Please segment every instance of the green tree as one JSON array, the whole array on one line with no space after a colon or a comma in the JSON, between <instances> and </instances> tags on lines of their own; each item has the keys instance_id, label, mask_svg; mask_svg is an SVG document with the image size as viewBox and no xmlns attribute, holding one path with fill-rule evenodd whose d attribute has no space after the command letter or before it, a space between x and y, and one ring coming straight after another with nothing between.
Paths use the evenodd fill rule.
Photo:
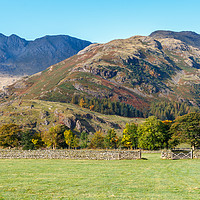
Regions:
<instances>
[{"instance_id":1,"label":"green tree","mask_svg":"<svg viewBox=\"0 0 200 200\"><path fill-rule=\"evenodd\" d=\"M86 148L88 145L88 132L87 134L84 130L81 134L81 138L80 136L81 142L81 146L80 144L81 148Z\"/></svg>"},{"instance_id":2,"label":"green tree","mask_svg":"<svg viewBox=\"0 0 200 200\"><path fill-rule=\"evenodd\" d=\"M93 149L100 148L105 148L104 139L104 137L101 131L96 131L91 140L90 147L91 148L95 148Z\"/></svg>"},{"instance_id":3,"label":"green tree","mask_svg":"<svg viewBox=\"0 0 200 200\"><path fill-rule=\"evenodd\" d=\"M23 150L25 150L34 149L35 147L34 143L32 141L34 133L32 130L26 130L22 132L21 137L21 143Z\"/></svg>"},{"instance_id":4,"label":"green tree","mask_svg":"<svg viewBox=\"0 0 200 200\"><path fill-rule=\"evenodd\" d=\"M34 144L34 148L38 149L39 148L43 147L44 146L44 142L42 141L41 134L40 132L34 132L34 133L32 137L32 143Z\"/></svg>"},{"instance_id":5,"label":"green tree","mask_svg":"<svg viewBox=\"0 0 200 200\"><path fill-rule=\"evenodd\" d=\"M140 148L153 150L167 147L168 140L167 129L165 124L160 120L153 116L152 116L148 118L147 118L143 124L139 125L138 130L138 137L139 137L138 141L138 145Z\"/></svg>"},{"instance_id":6,"label":"green tree","mask_svg":"<svg viewBox=\"0 0 200 200\"><path fill-rule=\"evenodd\" d=\"M22 130L21 129L18 125L14 124L7 124L0 127L0 146L7 147L11 147L11 148L20 146L20 142Z\"/></svg>"},{"instance_id":7,"label":"green tree","mask_svg":"<svg viewBox=\"0 0 200 200\"><path fill-rule=\"evenodd\" d=\"M115 130L114 129L110 129L109 131L108 129L108 132L104 139L105 143L105 146L108 148L112 148L110 149L115 148L116 150L119 139L116 134Z\"/></svg>"},{"instance_id":8,"label":"green tree","mask_svg":"<svg viewBox=\"0 0 200 200\"><path fill-rule=\"evenodd\" d=\"M60 147L64 148L66 146L64 138L64 131L68 128L64 125L57 125L55 126L50 128L49 131L47 131L42 134L42 138L43 142L48 146L46 147L52 147L54 149L58 148L56 147Z\"/></svg>"},{"instance_id":9,"label":"green tree","mask_svg":"<svg viewBox=\"0 0 200 200\"><path fill-rule=\"evenodd\" d=\"M21 135L21 145L23 149L23 150L36 149L42 147L44 143L42 141L40 132L36 132L35 130L31 129L27 130L24 130Z\"/></svg>"},{"instance_id":10,"label":"green tree","mask_svg":"<svg viewBox=\"0 0 200 200\"><path fill-rule=\"evenodd\" d=\"M123 136L121 142L124 147L129 148L135 148L135 150L138 146L138 141L137 126L135 123L129 124L127 122L125 129L123 131Z\"/></svg>"},{"instance_id":11,"label":"green tree","mask_svg":"<svg viewBox=\"0 0 200 200\"><path fill-rule=\"evenodd\" d=\"M74 132L73 132L70 130L66 130L64 133L65 141L68 146L69 150L71 148L77 148L79 144L78 138L77 137Z\"/></svg>"},{"instance_id":12,"label":"green tree","mask_svg":"<svg viewBox=\"0 0 200 200\"><path fill-rule=\"evenodd\" d=\"M185 116L178 117L172 125L170 129L170 131L173 135L172 136L172 140L171 138L170 143L172 147L175 146L180 143L189 143L193 149L196 147L200 147L200 113L191 113L184 115Z\"/></svg>"},{"instance_id":13,"label":"green tree","mask_svg":"<svg viewBox=\"0 0 200 200\"><path fill-rule=\"evenodd\" d=\"M77 95L73 95L71 101L72 104L78 104L78 96Z\"/></svg>"}]
</instances>

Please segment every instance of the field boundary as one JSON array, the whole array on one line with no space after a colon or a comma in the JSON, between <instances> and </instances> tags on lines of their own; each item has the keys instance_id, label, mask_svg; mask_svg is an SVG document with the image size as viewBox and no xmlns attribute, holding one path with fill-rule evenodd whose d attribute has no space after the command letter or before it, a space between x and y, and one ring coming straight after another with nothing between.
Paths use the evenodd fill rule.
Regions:
<instances>
[{"instance_id":1,"label":"field boundary","mask_svg":"<svg viewBox=\"0 0 200 200\"><path fill-rule=\"evenodd\" d=\"M141 151L139 150L130 150L125 151L119 150L9 150L11 149L7 150L2 149L1 151L0 149L0 159L64 159L85 160L126 160L141 159Z\"/></svg>"},{"instance_id":2,"label":"field boundary","mask_svg":"<svg viewBox=\"0 0 200 200\"><path fill-rule=\"evenodd\" d=\"M161 158L164 159L192 159L197 158L195 159L200 159L200 150L194 150L194 151L191 149L177 149L175 150L165 150L161 152Z\"/></svg>"}]
</instances>

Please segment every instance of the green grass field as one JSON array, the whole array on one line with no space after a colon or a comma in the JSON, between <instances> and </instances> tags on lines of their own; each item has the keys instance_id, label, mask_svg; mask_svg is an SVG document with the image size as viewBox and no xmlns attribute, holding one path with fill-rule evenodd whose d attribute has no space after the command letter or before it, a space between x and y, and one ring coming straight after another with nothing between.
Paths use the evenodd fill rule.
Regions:
<instances>
[{"instance_id":1,"label":"green grass field","mask_svg":"<svg viewBox=\"0 0 200 200\"><path fill-rule=\"evenodd\" d=\"M165 200L200 199L200 160L160 160L160 154L143 154L143 160L101 161L57 160L32 160L18 159L10 160L0 160L0 199L75 199L146 199Z\"/></svg>"}]
</instances>

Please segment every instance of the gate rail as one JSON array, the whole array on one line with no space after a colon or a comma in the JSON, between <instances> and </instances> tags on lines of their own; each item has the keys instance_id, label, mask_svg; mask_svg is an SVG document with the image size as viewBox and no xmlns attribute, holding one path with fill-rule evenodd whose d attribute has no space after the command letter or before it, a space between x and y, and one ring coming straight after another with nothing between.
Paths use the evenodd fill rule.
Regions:
<instances>
[{"instance_id":1,"label":"gate rail","mask_svg":"<svg viewBox=\"0 0 200 200\"><path fill-rule=\"evenodd\" d=\"M172 152L172 157L171 155L172 158L170 159L193 159L193 150L171 150Z\"/></svg>"},{"instance_id":2,"label":"gate rail","mask_svg":"<svg viewBox=\"0 0 200 200\"><path fill-rule=\"evenodd\" d=\"M171 150L166 150L162 151L161 156L162 159L175 159L173 160L178 159L188 159L199 158L195 155L197 154L196 151L194 156L193 154L193 150L191 149L173 149Z\"/></svg>"}]
</instances>

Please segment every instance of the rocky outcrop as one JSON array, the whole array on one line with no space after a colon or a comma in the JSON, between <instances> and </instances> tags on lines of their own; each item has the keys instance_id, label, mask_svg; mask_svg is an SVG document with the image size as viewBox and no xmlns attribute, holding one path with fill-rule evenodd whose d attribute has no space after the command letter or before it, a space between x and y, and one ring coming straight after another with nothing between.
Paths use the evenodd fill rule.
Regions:
<instances>
[{"instance_id":1,"label":"rocky outcrop","mask_svg":"<svg viewBox=\"0 0 200 200\"><path fill-rule=\"evenodd\" d=\"M64 118L62 121L62 123L68 127L68 128L73 129L74 129L76 123L74 119L70 118Z\"/></svg>"},{"instance_id":2,"label":"rocky outcrop","mask_svg":"<svg viewBox=\"0 0 200 200\"><path fill-rule=\"evenodd\" d=\"M80 132L82 132L82 125L80 121L78 119L76 122L76 127L75 128Z\"/></svg>"}]
</instances>

